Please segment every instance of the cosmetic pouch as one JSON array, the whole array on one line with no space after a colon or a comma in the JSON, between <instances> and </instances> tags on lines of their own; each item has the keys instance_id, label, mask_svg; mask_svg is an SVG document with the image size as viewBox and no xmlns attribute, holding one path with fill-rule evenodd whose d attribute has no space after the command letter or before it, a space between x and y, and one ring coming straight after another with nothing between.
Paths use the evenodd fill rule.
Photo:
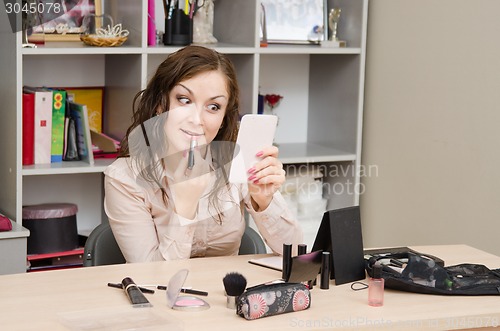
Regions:
<instances>
[{"instance_id":1,"label":"cosmetic pouch","mask_svg":"<svg viewBox=\"0 0 500 331\"><path fill-rule=\"evenodd\" d=\"M268 284L258 285L247 289L243 294L238 297L236 305L236 313L248 320L252 320L269 316L286 313L304 310L309 308L311 304L311 297L309 289L303 283L278 283L274 284Z\"/></svg>"},{"instance_id":2,"label":"cosmetic pouch","mask_svg":"<svg viewBox=\"0 0 500 331\"><path fill-rule=\"evenodd\" d=\"M455 295L500 295L500 269L490 269L484 265L467 263L444 267L444 263L439 259L435 257L422 254L414 252L408 252L373 255L365 255L366 270L369 275L373 277L373 266L376 263L382 264L382 276L385 281L385 287L403 291L426 294ZM392 263L386 264L386 262L393 260L404 261L403 265L398 267Z\"/></svg>"},{"instance_id":3,"label":"cosmetic pouch","mask_svg":"<svg viewBox=\"0 0 500 331\"><path fill-rule=\"evenodd\" d=\"M0 232L4 231L8 231L12 230L12 223L11 223L10 219L5 216L1 214L0 215Z\"/></svg>"}]
</instances>

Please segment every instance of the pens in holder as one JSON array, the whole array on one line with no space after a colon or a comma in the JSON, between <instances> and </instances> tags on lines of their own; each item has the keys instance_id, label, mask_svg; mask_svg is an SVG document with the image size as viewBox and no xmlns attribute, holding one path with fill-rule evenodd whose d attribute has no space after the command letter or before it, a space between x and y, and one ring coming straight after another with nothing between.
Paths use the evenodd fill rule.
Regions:
<instances>
[{"instance_id":1,"label":"pens in holder","mask_svg":"<svg viewBox=\"0 0 500 331\"><path fill-rule=\"evenodd\" d=\"M198 290L183 288L181 288L180 292L187 294L190 294L204 296L208 296L208 292ZM158 290L167 290L167 286L159 285L157 287Z\"/></svg>"},{"instance_id":2,"label":"pens in holder","mask_svg":"<svg viewBox=\"0 0 500 331\"><path fill-rule=\"evenodd\" d=\"M173 16L173 11L175 7L175 2L178 0L170 0L168 7L168 11L167 20L172 20Z\"/></svg>"},{"instance_id":3,"label":"pens in holder","mask_svg":"<svg viewBox=\"0 0 500 331\"><path fill-rule=\"evenodd\" d=\"M190 16L190 4L188 0L186 5L186 0L169 0L168 5L168 13L165 18L165 32L163 36L163 45L176 45L183 46L191 44L193 39L193 20ZM193 14L197 11L195 5Z\"/></svg>"},{"instance_id":4,"label":"pens in holder","mask_svg":"<svg viewBox=\"0 0 500 331\"><path fill-rule=\"evenodd\" d=\"M167 4L167 0L162 0L164 12L165 17L167 17L168 13L168 10L169 4Z\"/></svg>"},{"instance_id":5,"label":"pens in holder","mask_svg":"<svg viewBox=\"0 0 500 331\"><path fill-rule=\"evenodd\" d=\"M189 151L188 160L188 169L191 170L194 166L194 149L196 148L197 144L197 142L194 136L192 136L191 139Z\"/></svg>"},{"instance_id":6,"label":"pens in holder","mask_svg":"<svg viewBox=\"0 0 500 331\"><path fill-rule=\"evenodd\" d=\"M192 19L193 19L194 14L195 2L196 1L198 0L191 0L189 12L189 18Z\"/></svg>"}]
</instances>

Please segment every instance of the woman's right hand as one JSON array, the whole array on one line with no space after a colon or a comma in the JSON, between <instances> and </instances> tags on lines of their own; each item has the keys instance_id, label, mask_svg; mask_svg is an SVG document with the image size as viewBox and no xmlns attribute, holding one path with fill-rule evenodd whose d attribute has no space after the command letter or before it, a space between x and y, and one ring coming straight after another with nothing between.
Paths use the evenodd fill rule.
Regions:
<instances>
[{"instance_id":1,"label":"woman's right hand","mask_svg":"<svg viewBox=\"0 0 500 331\"><path fill-rule=\"evenodd\" d=\"M194 165L192 169L188 169L188 159L189 151L186 152L181 159L177 168L173 175L173 180L169 184L172 194L172 201L174 209L178 215L188 219L193 219L196 215L199 200L210 182L211 175L209 163L202 157L199 148L194 148Z\"/></svg>"}]
</instances>

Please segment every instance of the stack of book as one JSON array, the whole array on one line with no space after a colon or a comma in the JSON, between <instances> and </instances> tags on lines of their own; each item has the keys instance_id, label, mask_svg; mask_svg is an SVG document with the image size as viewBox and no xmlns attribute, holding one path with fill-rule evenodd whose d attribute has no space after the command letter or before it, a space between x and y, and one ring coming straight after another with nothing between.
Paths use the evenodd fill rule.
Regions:
<instances>
[{"instance_id":1,"label":"stack of book","mask_svg":"<svg viewBox=\"0 0 500 331\"><path fill-rule=\"evenodd\" d=\"M116 157L119 143L110 137L102 133L102 120L103 88L52 88L23 86L23 143L22 164L26 165L55 163L65 161L85 161L92 165L94 164L94 157ZM99 146L104 144L105 148Z\"/></svg>"}]
</instances>

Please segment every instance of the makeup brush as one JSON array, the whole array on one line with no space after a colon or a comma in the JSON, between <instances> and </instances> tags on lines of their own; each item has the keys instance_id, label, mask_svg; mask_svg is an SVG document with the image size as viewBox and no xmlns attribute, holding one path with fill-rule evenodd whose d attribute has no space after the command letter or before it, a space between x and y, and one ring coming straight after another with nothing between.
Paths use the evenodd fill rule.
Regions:
<instances>
[{"instance_id":1,"label":"makeup brush","mask_svg":"<svg viewBox=\"0 0 500 331\"><path fill-rule=\"evenodd\" d=\"M225 289L227 300L227 308L234 309L236 308L236 299L244 292L246 288L247 282L246 278L241 274L236 272L230 272L223 278L223 282Z\"/></svg>"}]
</instances>

